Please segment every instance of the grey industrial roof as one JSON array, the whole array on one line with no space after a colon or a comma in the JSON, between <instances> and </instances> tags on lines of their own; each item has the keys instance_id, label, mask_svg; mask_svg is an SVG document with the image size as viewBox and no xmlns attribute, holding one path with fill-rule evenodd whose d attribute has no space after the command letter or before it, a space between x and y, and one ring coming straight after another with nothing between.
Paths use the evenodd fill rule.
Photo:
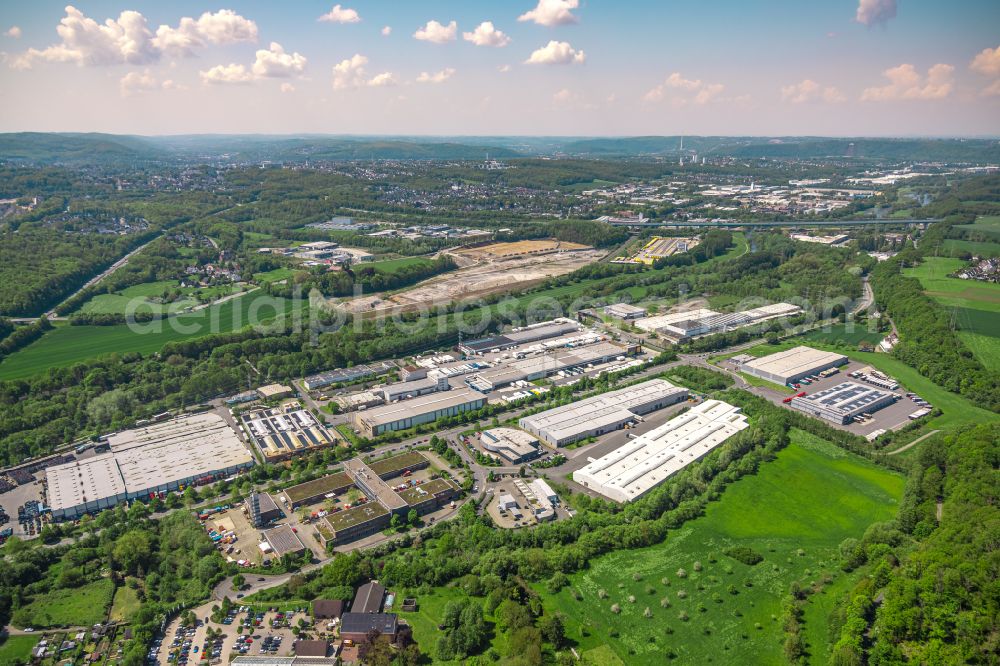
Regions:
<instances>
[{"instance_id":1,"label":"grey industrial roof","mask_svg":"<svg viewBox=\"0 0 1000 666\"><path fill-rule=\"evenodd\" d=\"M49 467L46 471L48 502L52 508L58 510L70 508L101 499L125 494L127 491L113 453L107 453L81 461Z\"/></svg>"},{"instance_id":2,"label":"grey industrial roof","mask_svg":"<svg viewBox=\"0 0 1000 666\"><path fill-rule=\"evenodd\" d=\"M853 414L872 404L894 395L885 391L851 382L843 382L807 396L795 398L796 406L803 405L816 406L846 415Z\"/></svg>"},{"instance_id":3,"label":"grey industrial roof","mask_svg":"<svg viewBox=\"0 0 1000 666\"><path fill-rule=\"evenodd\" d=\"M289 525L279 525L279 526L263 532L264 538L271 546L276 555L281 556L287 553L299 552L306 548L302 541Z\"/></svg>"},{"instance_id":4,"label":"grey industrial roof","mask_svg":"<svg viewBox=\"0 0 1000 666\"><path fill-rule=\"evenodd\" d=\"M777 376L789 376L809 372L814 368L842 360L846 361L846 356L832 352L823 351L804 346L798 346L793 348L766 356L743 364L742 369L771 374Z\"/></svg>"},{"instance_id":5,"label":"grey industrial roof","mask_svg":"<svg viewBox=\"0 0 1000 666\"><path fill-rule=\"evenodd\" d=\"M455 389L450 391L438 392L397 403L371 409L364 412L359 416L364 422L375 425L381 425L394 422L401 419L410 418L475 401L484 400L484 396L476 391Z\"/></svg>"}]
</instances>

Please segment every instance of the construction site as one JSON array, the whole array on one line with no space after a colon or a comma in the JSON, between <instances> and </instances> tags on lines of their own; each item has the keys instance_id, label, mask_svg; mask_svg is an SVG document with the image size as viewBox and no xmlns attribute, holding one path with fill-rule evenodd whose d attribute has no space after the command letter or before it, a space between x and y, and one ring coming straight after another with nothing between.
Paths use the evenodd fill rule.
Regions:
<instances>
[{"instance_id":1,"label":"construction site","mask_svg":"<svg viewBox=\"0 0 1000 666\"><path fill-rule=\"evenodd\" d=\"M485 246L446 251L459 267L457 270L428 279L410 288L391 294L377 294L355 297L341 301L336 304L351 313L369 313L390 311L405 311L427 306L522 289L538 284L548 279L569 273L601 259L606 252L584 245L553 240L532 240L490 244Z\"/></svg>"}]
</instances>

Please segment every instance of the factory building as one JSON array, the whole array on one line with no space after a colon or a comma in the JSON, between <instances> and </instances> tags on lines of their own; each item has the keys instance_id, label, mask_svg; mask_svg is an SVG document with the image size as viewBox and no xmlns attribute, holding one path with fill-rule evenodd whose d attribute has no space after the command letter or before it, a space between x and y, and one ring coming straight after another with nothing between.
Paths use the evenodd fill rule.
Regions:
<instances>
[{"instance_id":1,"label":"factory building","mask_svg":"<svg viewBox=\"0 0 1000 666\"><path fill-rule=\"evenodd\" d=\"M641 329L657 333L676 341L683 341L693 337L732 330L772 319L790 316L802 312L800 307L786 303L778 303L733 313L721 313L706 309L700 309L682 313L676 313L635 320L635 325Z\"/></svg>"},{"instance_id":2,"label":"factory building","mask_svg":"<svg viewBox=\"0 0 1000 666\"><path fill-rule=\"evenodd\" d=\"M605 314L612 317L624 320L631 320L646 317L647 313L647 309L629 304L621 303L606 306L604 309Z\"/></svg>"},{"instance_id":3,"label":"factory building","mask_svg":"<svg viewBox=\"0 0 1000 666\"><path fill-rule=\"evenodd\" d=\"M336 384L346 384L395 371L397 367L392 362L384 361L377 363L353 366L350 368L338 369L309 376L303 380L303 385L310 391Z\"/></svg>"},{"instance_id":4,"label":"factory building","mask_svg":"<svg viewBox=\"0 0 1000 666\"><path fill-rule=\"evenodd\" d=\"M415 451L409 451L368 463L368 468L383 480L391 479L402 475L407 472L412 472L427 468L430 464L428 459L420 453Z\"/></svg>"},{"instance_id":5,"label":"factory building","mask_svg":"<svg viewBox=\"0 0 1000 666\"><path fill-rule=\"evenodd\" d=\"M271 384L257 388L257 393L262 400L276 400L286 398L293 395L293 389L289 386L278 384Z\"/></svg>"},{"instance_id":6,"label":"factory building","mask_svg":"<svg viewBox=\"0 0 1000 666\"><path fill-rule=\"evenodd\" d=\"M487 451L500 455L511 464L521 464L537 458L541 453L538 438L524 431L512 428L501 427L482 431L479 439L481 446Z\"/></svg>"},{"instance_id":7,"label":"factory building","mask_svg":"<svg viewBox=\"0 0 1000 666\"><path fill-rule=\"evenodd\" d=\"M46 469L48 501L55 519L75 518L83 514L113 507L123 501L148 498L155 494L176 490L189 485L199 485L230 476L253 465L255 460L235 431L217 414L207 412L149 424L142 427L114 434L108 437L110 452L86 459L53 466Z\"/></svg>"},{"instance_id":8,"label":"factory building","mask_svg":"<svg viewBox=\"0 0 1000 666\"><path fill-rule=\"evenodd\" d=\"M347 473L339 472L287 488L284 493L286 503L293 509L306 505L317 503L327 497L332 497L344 493L355 484L352 479Z\"/></svg>"},{"instance_id":9,"label":"factory building","mask_svg":"<svg viewBox=\"0 0 1000 666\"><path fill-rule=\"evenodd\" d=\"M609 342L601 341L591 344L565 349L559 349L512 361L480 372L470 377L466 382L473 388L482 392L494 391L519 381L532 381L544 378L560 371L605 363L626 355L630 351Z\"/></svg>"},{"instance_id":10,"label":"factory building","mask_svg":"<svg viewBox=\"0 0 1000 666\"><path fill-rule=\"evenodd\" d=\"M294 455L332 444L335 440L329 431L304 409L292 406L288 408L266 408L246 413L241 416L242 424L268 462L283 460Z\"/></svg>"},{"instance_id":11,"label":"factory building","mask_svg":"<svg viewBox=\"0 0 1000 666\"><path fill-rule=\"evenodd\" d=\"M352 417L354 426L364 437L373 438L385 432L403 430L427 423L432 423L440 418L453 416L469 411L480 409L485 403L485 398L482 394L471 390L465 389L439 392L405 401L354 413Z\"/></svg>"},{"instance_id":12,"label":"factory building","mask_svg":"<svg viewBox=\"0 0 1000 666\"><path fill-rule=\"evenodd\" d=\"M461 343L458 348L463 354L472 355L493 351L501 351L519 345L555 337L579 331L581 326L572 320L559 318L551 321L514 329L507 333Z\"/></svg>"},{"instance_id":13,"label":"factory building","mask_svg":"<svg viewBox=\"0 0 1000 666\"><path fill-rule=\"evenodd\" d=\"M573 480L615 501L626 502L638 499L681 469L704 456L736 433L748 427L747 419L738 408L717 400L708 400L662 425L632 440L601 458L593 459L584 467L574 473Z\"/></svg>"},{"instance_id":14,"label":"factory building","mask_svg":"<svg viewBox=\"0 0 1000 666\"><path fill-rule=\"evenodd\" d=\"M847 357L841 354L817 350L809 347L799 346L740 364L739 370L753 376L782 385L794 383L801 379L847 363Z\"/></svg>"},{"instance_id":15,"label":"factory building","mask_svg":"<svg viewBox=\"0 0 1000 666\"><path fill-rule=\"evenodd\" d=\"M423 378L389 384L378 389L382 396L385 403L390 403L400 400L412 398L440 391L446 391L450 389L447 377L437 374Z\"/></svg>"},{"instance_id":16,"label":"factory building","mask_svg":"<svg viewBox=\"0 0 1000 666\"><path fill-rule=\"evenodd\" d=\"M433 512L459 496L459 487L449 480L442 478L429 480L419 485L414 485L402 490L396 491L399 496L407 505L407 512L412 509L417 511L420 516Z\"/></svg>"},{"instance_id":17,"label":"factory building","mask_svg":"<svg viewBox=\"0 0 1000 666\"><path fill-rule=\"evenodd\" d=\"M844 382L837 385L806 396L793 398L790 403L791 407L810 415L838 424L846 424L856 417L864 413L871 413L896 402L898 396L889 392L851 382Z\"/></svg>"},{"instance_id":18,"label":"factory building","mask_svg":"<svg viewBox=\"0 0 1000 666\"><path fill-rule=\"evenodd\" d=\"M519 421L519 426L550 446L559 447L588 437L601 435L618 429L636 420L637 415L642 415L685 400L688 396L688 389L678 387L663 379L652 379L632 386L605 393L570 404L523 417Z\"/></svg>"},{"instance_id":19,"label":"factory building","mask_svg":"<svg viewBox=\"0 0 1000 666\"><path fill-rule=\"evenodd\" d=\"M390 523L390 512L378 502L367 502L357 506L325 516L317 525L317 530L321 541L326 549L331 545L338 545L351 542L380 532L388 527Z\"/></svg>"},{"instance_id":20,"label":"factory building","mask_svg":"<svg viewBox=\"0 0 1000 666\"><path fill-rule=\"evenodd\" d=\"M260 550L265 554L272 553L279 558L287 554L299 556L308 549L291 526L287 525L280 525L272 529L266 530L262 533L264 540L259 545Z\"/></svg>"}]
</instances>

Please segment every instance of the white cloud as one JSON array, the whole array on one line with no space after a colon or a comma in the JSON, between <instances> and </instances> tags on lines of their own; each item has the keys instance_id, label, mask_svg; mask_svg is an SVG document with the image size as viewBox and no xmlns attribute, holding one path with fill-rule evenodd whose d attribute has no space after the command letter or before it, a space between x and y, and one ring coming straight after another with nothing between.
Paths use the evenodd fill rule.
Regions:
<instances>
[{"instance_id":1,"label":"white cloud","mask_svg":"<svg viewBox=\"0 0 1000 666\"><path fill-rule=\"evenodd\" d=\"M177 83L171 79L167 79L162 82L161 87L164 90L188 90L187 86Z\"/></svg>"},{"instance_id":2,"label":"white cloud","mask_svg":"<svg viewBox=\"0 0 1000 666\"><path fill-rule=\"evenodd\" d=\"M532 54L525 62L525 64L582 64L585 60L585 53L581 50L577 51L567 42L563 42L551 40L547 45L536 50Z\"/></svg>"},{"instance_id":3,"label":"white cloud","mask_svg":"<svg viewBox=\"0 0 1000 666\"><path fill-rule=\"evenodd\" d=\"M569 89L564 88L553 94L553 101L558 104L564 104L574 100L575 96Z\"/></svg>"},{"instance_id":4,"label":"white cloud","mask_svg":"<svg viewBox=\"0 0 1000 666\"><path fill-rule=\"evenodd\" d=\"M65 14L56 29L61 41L44 49L28 49L11 63L17 68L30 68L36 60L51 62L67 62L85 65L149 64L158 61L164 54L191 55L196 48L209 44L225 44L242 41L257 41L257 27L255 23L229 10L221 10L213 14L206 12L198 20L188 17L181 18L177 28L161 25L154 35L142 13L129 10L121 12L117 19L107 19L101 25L71 5L65 8Z\"/></svg>"},{"instance_id":5,"label":"white cloud","mask_svg":"<svg viewBox=\"0 0 1000 666\"><path fill-rule=\"evenodd\" d=\"M394 76L391 72L384 72L376 75L367 81L366 85L370 87L379 87L396 85L397 82Z\"/></svg>"},{"instance_id":6,"label":"white cloud","mask_svg":"<svg viewBox=\"0 0 1000 666\"><path fill-rule=\"evenodd\" d=\"M843 102L846 98L836 87L830 86L824 87L810 79L806 79L799 83L781 87L782 100L795 104L800 104L819 101L831 103Z\"/></svg>"},{"instance_id":7,"label":"white cloud","mask_svg":"<svg viewBox=\"0 0 1000 666\"><path fill-rule=\"evenodd\" d=\"M8 30L4 32L4 35L15 39L19 39L22 35L22 31L19 26L13 25Z\"/></svg>"},{"instance_id":8,"label":"white cloud","mask_svg":"<svg viewBox=\"0 0 1000 666\"><path fill-rule=\"evenodd\" d=\"M463 39L473 43L477 46L502 47L506 46L510 43L511 38L503 32L496 29L491 21L484 21L471 32L463 32Z\"/></svg>"},{"instance_id":9,"label":"white cloud","mask_svg":"<svg viewBox=\"0 0 1000 666\"><path fill-rule=\"evenodd\" d=\"M256 60L252 67L252 74L258 78L285 78L301 74L304 70L307 62L306 58L297 52L290 54L286 53L281 45L276 42L272 42L268 49L261 49L256 52Z\"/></svg>"},{"instance_id":10,"label":"white cloud","mask_svg":"<svg viewBox=\"0 0 1000 666\"><path fill-rule=\"evenodd\" d=\"M287 82L283 82L280 86L280 91L283 93L291 93L296 90L293 84Z\"/></svg>"},{"instance_id":11,"label":"white cloud","mask_svg":"<svg viewBox=\"0 0 1000 666\"><path fill-rule=\"evenodd\" d=\"M120 89L122 97L128 97L139 92L153 90L158 87L157 81L148 68L142 72L134 71L130 72L120 79Z\"/></svg>"},{"instance_id":12,"label":"white cloud","mask_svg":"<svg viewBox=\"0 0 1000 666\"><path fill-rule=\"evenodd\" d=\"M360 16L356 10L349 8L344 8L339 4L335 4L329 12L320 16L317 20L321 22L328 22L342 24L359 23L361 20Z\"/></svg>"},{"instance_id":13,"label":"white cloud","mask_svg":"<svg viewBox=\"0 0 1000 666\"><path fill-rule=\"evenodd\" d=\"M501 73L506 73L510 72L511 68L509 64L505 64L498 66L497 70Z\"/></svg>"},{"instance_id":14,"label":"white cloud","mask_svg":"<svg viewBox=\"0 0 1000 666\"><path fill-rule=\"evenodd\" d=\"M536 7L518 17L519 22L532 21L540 25L551 27L561 25L576 23L579 19L570 11L579 8L579 0L539 0Z\"/></svg>"},{"instance_id":15,"label":"white cloud","mask_svg":"<svg viewBox=\"0 0 1000 666\"><path fill-rule=\"evenodd\" d=\"M356 54L350 58L343 60L332 68L333 79L332 84L334 89L343 89L365 87L380 87L396 84L396 79L391 72L380 73L369 79L367 75L366 67L368 63L368 58L360 54Z\"/></svg>"},{"instance_id":16,"label":"white cloud","mask_svg":"<svg viewBox=\"0 0 1000 666\"><path fill-rule=\"evenodd\" d=\"M381 29L381 35L386 37L392 34L392 27L387 25Z\"/></svg>"},{"instance_id":17,"label":"white cloud","mask_svg":"<svg viewBox=\"0 0 1000 666\"><path fill-rule=\"evenodd\" d=\"M438 84L450 79L455 74L456 70L453 68L446 68L436 73L422 72L420 74L416 80L419 83L429 83Z\"/></svg>"},{"instance_id":18,"label":"white cloud","mask_svg":"<svg viewBox=\"0 0 1000 666\"><path fill-rule=\"evenodd\" d=\"M860 0L856 12L856 22L869 26L876 24L885 24L891 19L896 18L897 8L897 0Z\"/></svg>"},{"instance_id":19,"label":"white cloud","mask_svg":"<svg viewBox=\"0 0 1000 666\"><path fill-rule=\"evenodd\" d=\"M683 78L680 73L674 72L667 77L664 82L648 91L644 97L645 101L659 101L669 96L674 105L684 105L691 103L698 105L705 105L719 98L724 89L722 84L704 82L699 79L692 80Z\"/></svg>"},{"instance_id":20,"label":"white cloud","mask_svg":"<svg viewBox=\"0 0 1000 666\"><path fill-rule=\"evenodd\" d=\"M424 27L417 30L413 35L416 40L427 41L438 44L442 44L456 39L457 27L456 21L452 20L448 25L444 25L435 20L430 20Z\"/></svg>"},{"instance_id":21,"label":"white cloud","mask_svg":"<svg viewBox=\"0 0 1000 666\"><path fill-rule=\"evenodd\" d=\"M256 23L228 9L224 9L214 13L205 12L196 20L187 16L181 19L176 29L163 24L157 29L153 44L159 50L170 55L192 55L195 49L209 44L220 45L242 42L257 42L258 30Z\"/></svg>"},{"instance_id":22,"label":"white cloud","mask_svg":"<svg viewBox=\"0 0 1000 666\"><path fill-rule=\"evenodd\" d=\"M969 65L972 70L984 75L991 76L996 76L1000 75L1000 45L994 49L986 48L977 55Z\"/></svg>"},{"instance_id":23,"label":"white cloud","mask_svg":"<svg viewBox=\"0 0 1000 666\"><path fill-rule=\"evenodd\" d=\"M888 85L881 87L872 87L864 90L861 99L867 101L926 100L942 99L950 94L953 85L952 78L954 67L946 64L935 64L929 69L926 77L922 77L912 64L903 64L886 70L882 73L889 81Z\"/></svg>"},{"instance_id":24,"label":"white cloud","mask_svg":"<svg viewBox=\"0 0 1000 666\"><path fill-rule=\"evenodd\" d=\"M1000 96L1000 79L996 79L992 84L982 91L982 96Z\"/></svg>"},{"instance_id":25,"label":"white cloud","mask_svg":"<svg viewBox=\"0 0 1000 666\"><path fill-rule=\"evenodd\" d=\"M244 65L232 63L228 65L218 65L206 71L200 71L199 73L202 83L208 85L212 85L236 83L248 83L253 80L253 75Z\"/></svg>"}]
</instances>

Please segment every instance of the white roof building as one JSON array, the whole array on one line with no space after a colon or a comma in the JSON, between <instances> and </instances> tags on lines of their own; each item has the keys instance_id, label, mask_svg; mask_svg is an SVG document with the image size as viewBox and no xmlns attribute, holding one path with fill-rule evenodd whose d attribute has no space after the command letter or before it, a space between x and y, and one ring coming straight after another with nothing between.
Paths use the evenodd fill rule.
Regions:
<instances>
[{"instance_id":1,"label":"white roof building","mask_svg":"<svg viewBox=\"0 0 1000 666\"><path fill-rule=\"evenodd\" d=\"M739 408L717 400L707 400L685 413L634 439L599 459L591 459L588 465L573 474L573 480L615 501L626 502L637 499L686 466L704 456L738 432L748 427L748 421Z\"/></svg>"}]
</instances>

